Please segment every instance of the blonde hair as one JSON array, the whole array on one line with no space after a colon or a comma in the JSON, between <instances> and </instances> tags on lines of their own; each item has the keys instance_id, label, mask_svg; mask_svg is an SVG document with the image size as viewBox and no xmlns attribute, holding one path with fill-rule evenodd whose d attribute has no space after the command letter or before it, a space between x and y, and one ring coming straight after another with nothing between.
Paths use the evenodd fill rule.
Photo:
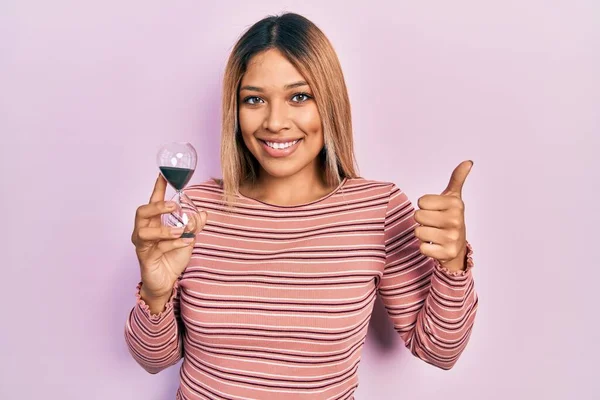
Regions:
<instances>
[{"instance_id":1,"label":"blonde hair","mask_svg":"<svg viewBox=\"0 0 600 400\"><path fill-rule=\"evenodd\" d=\"M249 61L255 55L270 49L277 49L287 58L304 77L312 90L321 119L324 136L324 147L319 156L324 169L324 177L327 184L333 186L339 185L344 178L353 178L357 176L356 160L353 147L353 137L350 102L341 66L331 43L320 29L313 23L304 17L294 13L286 13L279 16L269 16L257 22L244 33L235 45L228 60L225 71L223 85L221 152L221 164L223 179L219 183L223 185L225 202L230 205L243 182L256 182L259 168L258 162L246 147L242 140L238 117L238 91Z\"/></svg>"}]
</instances>

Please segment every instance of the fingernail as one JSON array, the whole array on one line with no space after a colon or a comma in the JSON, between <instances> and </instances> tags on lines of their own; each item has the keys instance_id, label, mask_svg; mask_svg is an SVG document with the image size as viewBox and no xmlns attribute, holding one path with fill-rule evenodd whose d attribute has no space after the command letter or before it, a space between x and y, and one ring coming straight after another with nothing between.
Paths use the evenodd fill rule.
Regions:
<instances>
[{"instance_id":1,"label":"fingernail","mask_svg":"<svg viewBox=\"0 0 600 400\"><path fill-rule=\"evenodd\" d=\"M165 203L167 208L173 208L175 207L175 203L171 201L169 201Z\"/></svg>"},{"instance_id":2,"label":"fingernail","mask_svg":"<svg viewBox=\"0 0 600 400\"><path fill-rule=\"evenodd\" d=\"M184 228L172 228L171 231L171 235L175 237L179 237L184 232Z\"/></svg>"},{"instance_id":3,"label":"fingernail","mask_svg":"<svg viewBox=\"0 0 600 400\"><path fill-rule=\"evenodd\" d=\"M182 238L182 241L186 243L191 243L195 241L195 237L185 237L187 238Z\"/></svg>"}]
</instances>

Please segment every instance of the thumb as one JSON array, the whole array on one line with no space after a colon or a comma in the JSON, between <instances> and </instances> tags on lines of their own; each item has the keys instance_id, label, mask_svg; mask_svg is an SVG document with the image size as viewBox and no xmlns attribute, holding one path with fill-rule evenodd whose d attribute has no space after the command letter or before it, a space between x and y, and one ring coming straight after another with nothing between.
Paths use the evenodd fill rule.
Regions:
<instances>
[{"instance_id":1,"label":"thumb","mask_svg":"<svg viewBox=\"0 0 600 400\"><path fill-rule=\"evenodd\" d=\"M445 190L440 194L445 195L453 195L461 197L464 183L474 164L471 160L461 162L455 169L452 174L449 182Z\"/></svg>"}]
</instances>

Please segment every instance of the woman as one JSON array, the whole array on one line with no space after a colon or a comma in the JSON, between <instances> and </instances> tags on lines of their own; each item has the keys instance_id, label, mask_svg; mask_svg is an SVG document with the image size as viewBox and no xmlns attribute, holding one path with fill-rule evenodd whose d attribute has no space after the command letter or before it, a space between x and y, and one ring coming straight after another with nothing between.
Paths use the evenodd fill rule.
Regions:
<instances>
[{"instance_id":1,"label":"woman","mask_svg":"<svg viewBox=\"0 0 600 400\"><path fill-rule=\"evenodd\" d=\"M423 360L446 370L454 365L469 339L477 307L477 297L473 287L471 250L466 241L461 187L473 163L464 161L457 167L445 192L421 197L416 212L405 194L395 184L358 178L354 161L350 107L343 75L335 52L323 33L311 22L295 13L261 19L240 38L228 61L224 82L221 157L223 179L188 187L185 192L203 212L189 227L197 236L188 240L180 238L182 231L160 226L160 214L170 212L169 204L164 201L166 181L159 176L149 203L138 208L132 239L142 268L137 298L126 325L125 336L133 357L150 373L156 373L183 358L178 399L352 399L357 385L357 369L376 294L380 296L394 325L410 351Z\"/></svg>"}]
</instances>

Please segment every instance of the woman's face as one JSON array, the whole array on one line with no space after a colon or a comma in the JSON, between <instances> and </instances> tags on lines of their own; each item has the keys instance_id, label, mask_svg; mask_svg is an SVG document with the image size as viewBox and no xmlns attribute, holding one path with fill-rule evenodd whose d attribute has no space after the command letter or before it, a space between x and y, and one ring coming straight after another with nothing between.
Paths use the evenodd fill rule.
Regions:
<instances>
[{"instance_id":1,"label":"woman's face","mask_svg":"<svg viewBox=\"0 0 600 400\"><path fill-rule=\"evenodd\" d=\"M277 50L272 49L252 57L242 79L239 96L239 121L244 143L260 164L263 173L279 178L292 176L300 172L316 173L318 166L317 156L323 147L324 143L321 121L311 89L296 68Z\"/></svg>"}]
</instances>

